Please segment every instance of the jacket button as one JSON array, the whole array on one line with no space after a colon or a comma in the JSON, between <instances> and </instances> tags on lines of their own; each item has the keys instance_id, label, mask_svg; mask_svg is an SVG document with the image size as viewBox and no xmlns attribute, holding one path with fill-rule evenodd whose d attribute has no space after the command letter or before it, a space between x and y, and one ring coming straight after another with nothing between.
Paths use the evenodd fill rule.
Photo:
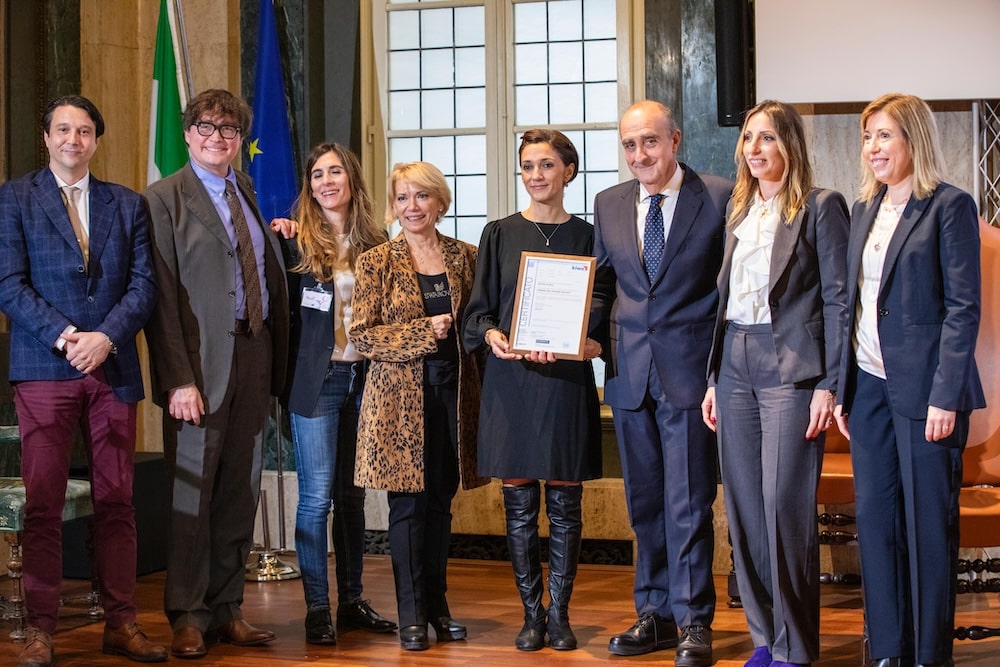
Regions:
<instances>
[{"instance_id":1,"label":"jacket button","mask_svg":"<svg viewBox=\"0 0 1000 667\"><path fill-rule=\"evenodd\" d=\"M889 313L888 309L884 308L881 308L878 312L879 316L884 317L888 315Z\"/></svg>"},{"instance_id":2,"label":"jacket button","mask_svg":"<svg viewBox=\"0 0 1000 667\"><path fill-rule=\"evenodd\" d=\"M86 270L84 266L82 265L78 265L77 271L79 272L77 273L85 273Z\"/></svg>"},{"instance_id":3,"label":"jacket button","mask_svg":"<svg viewBox=\"0 0 1000 667\"><path fill-rule=\"evenodd\" d=\"M657 297L656 296L655 294L650 294L649 296L649 300L651 301L655 301Z\"/></svg>"},{"instance_id":4,"label":"jacket button","mask_svg":"<svg viewBox=\"0 0 1000 667\"><path fill-rule=\"evenodd\" d=\"M236 294L234 290L230 290L227 294L231 297L235 297Z\"/></svg>"},{"instance_id":5,"label":"jacket button","mask_svg":"<svg viewBox=\"0 0 1000 667\"><path fill-rule=\"evenodd\" d=\"M648 328L647 331L648 334L654 334L655 332L655 328Z\"/></svg>"},{"instance_id":6,"label":"jacket button","mask_svg":"<svg viewBox=\"0 0 1000 667\"><path fill-rule=\"evenodd\" d=\"M89 298L87 299L89 303L94 303L95 299L92 295L87 297Z\"/></svg>"}]
</instances>

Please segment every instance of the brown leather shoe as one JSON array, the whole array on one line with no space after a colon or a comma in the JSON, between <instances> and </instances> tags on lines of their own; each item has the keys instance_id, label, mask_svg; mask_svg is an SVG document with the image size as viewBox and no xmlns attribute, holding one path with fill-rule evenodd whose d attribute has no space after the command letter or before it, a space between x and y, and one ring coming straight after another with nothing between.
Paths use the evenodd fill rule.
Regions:
<instances>
[{"instance_id":1,"label":"brown leather shoe","mask_svg":"<svg viewBox=\"0 0 1000 667\"><path fill-rule=\"evenodd\" d=\"M207 651L202 631L196 627L190 626L185 626L174 631L173 639L170 651L173 656L180 658L190 659L204 657L207 653Z\"/></svg>"},{"instance_id":2,"label":"brown leather shoe","mask_svg":"<svg viewBox=\"0 0 1000 667\"><path fill-rule=\"evenodd\" d=\"M54 653L51 636L46 632L35 626L29 626L26 630L25 645L20 654L18 661L18 667L51 667L54 659Z\"/></svg>"},{"instance_id":3,"label":"brown leather shoe","mask_svg":"<svg viewBox=\"0 0 1000 667\"><path fill-rule=\"evenodd\" d=\"M114 629L106 625L103 636L103 652L107 654L125 656L132 660L139 662L165 662L167 658L167 650L163 646L152 643L145 634L137 622L132 622L121 627Z\"/></svg>"},{"instance_id":4,"label":"brown leather shoe","mask_svg":"<svg viewBox=\"0 0 1000 667\"><path fill-rule=\"evenodd\" d=\"M237 646L256 646L265 644L275 639L275 634L271 631L253 627L243 619L234 619L224 624L217 629L220 641L230 643Z\"/></svg>"}]
</instances>

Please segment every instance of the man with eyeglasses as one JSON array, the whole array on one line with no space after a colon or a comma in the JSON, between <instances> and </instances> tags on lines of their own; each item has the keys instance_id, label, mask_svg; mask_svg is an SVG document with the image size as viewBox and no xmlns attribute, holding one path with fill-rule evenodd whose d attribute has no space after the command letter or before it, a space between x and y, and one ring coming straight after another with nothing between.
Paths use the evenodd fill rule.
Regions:
<instances>
[{"instance_id":1,"label":"man with eyeglasses","mask_svg":"<svg viewBox=\"0 0 1000 667\"><path fill-rule=\"evenodd\" d=\"M206 637L242 646L258 646L274 640L274 633L248 625L242 614L246 559L251 548L253 524L260 486L263 433L271 394L277 395L283 386L288 340L288 298L280 243L261 216L250 177L232 168L252 119L247 103L226 90L205 90L189 102L182 117L191 161L176 173L153 184L146 190L160 300L146 331L150 352L154 401L164 408L163 435L172 500L164 609L173 629L172 655L183 658L198 658L207 654Z\"/></svg>"}]
</instances>

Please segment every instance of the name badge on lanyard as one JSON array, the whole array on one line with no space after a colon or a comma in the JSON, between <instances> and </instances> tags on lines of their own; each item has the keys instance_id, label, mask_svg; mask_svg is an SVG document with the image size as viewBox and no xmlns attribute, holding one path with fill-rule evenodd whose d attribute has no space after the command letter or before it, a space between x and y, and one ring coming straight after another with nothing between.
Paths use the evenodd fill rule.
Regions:
<instances>
[{"instance_id":1,"label":"name badge on lanyard","mask_svg":"<svg viewBox=\"0 0 1000 667\"><path fill-rule=\"evenodd\" d=\"M313 309L324 312L329 312L333 301L333 292L324 290L320 285L315 287L304 288L302 293L301 304L302 307Z\"/></svg>"}]
</instances>

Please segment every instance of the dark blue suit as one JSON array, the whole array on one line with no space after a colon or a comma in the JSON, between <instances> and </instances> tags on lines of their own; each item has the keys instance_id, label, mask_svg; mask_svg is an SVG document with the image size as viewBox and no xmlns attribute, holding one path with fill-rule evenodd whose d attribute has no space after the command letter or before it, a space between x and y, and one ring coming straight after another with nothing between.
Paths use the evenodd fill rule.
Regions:
<instances>
[{"instance_id":1,"label":"dark blue suit","mask_svg":"<svg viewBox=\"0 0 1000 667\"><path fill-rule=\"evenodd\" d=\"M135 337L152 312L157 297L145 207L136 192L89 177L90 255L87 267L52 171L46 168L0 186L0 308L11 321L10 380L14 385L22 448L21 474L26 488L23 573L29 623L51 633L56 625L62 569L61 531L70 455L79 429L90 458L97 570L107 626L116 628L135 621L136 535L132 499L137 401L144 397ZM52 348L70 324L83 332L102 332L118 349L88 375L80 372Z\"/></svg>"},{"instance_id":2,"label":"dark blue suit","mask_svg":"<svg viewBox=\"0 0 1000 667\"><path fill-rule=\"evenodd\" d=\"M974 356L980 313L980 244L975 204L969 194L942 182L929 198L911 197L888 244L877 301L877 326L886 377L884 381L857 368L854 334L857 322L858 285L865 245L885 193L885 189L870 203L855 203L848 252L848 318L840 367L843 410L849 421L866 615L873 657L912 656L921 664L944 661L951 656L958 540L958 497L962 476L962 451L967 440L970 410L986 406ZM924 438L928 406L957 412L954 433L936 443Z\"/></svg>"},{"instance_id":3,"label":"dark blue suit","mask_svg":"<svg viewBox=\"0 0 1000 667\"><path fill-rule=\"evenodd\" d=\"M716 281L723 254L724 214L733 183L714 176L700 176L682 164L684 178L658 272L651 284L638 251L636 213L641 185L635 179L598 193L595 202L595 253L600 268L615 272L616 293L610 319L610 362L607 367L604 400L613 407L631 523L637 539L635 602L639 616L654 613L677 624L710 626L714 613L712 502L716 494L715 436L701 423L700 404L706 389L706 369L718 299Z\"/></svg>"}]
</instances>

